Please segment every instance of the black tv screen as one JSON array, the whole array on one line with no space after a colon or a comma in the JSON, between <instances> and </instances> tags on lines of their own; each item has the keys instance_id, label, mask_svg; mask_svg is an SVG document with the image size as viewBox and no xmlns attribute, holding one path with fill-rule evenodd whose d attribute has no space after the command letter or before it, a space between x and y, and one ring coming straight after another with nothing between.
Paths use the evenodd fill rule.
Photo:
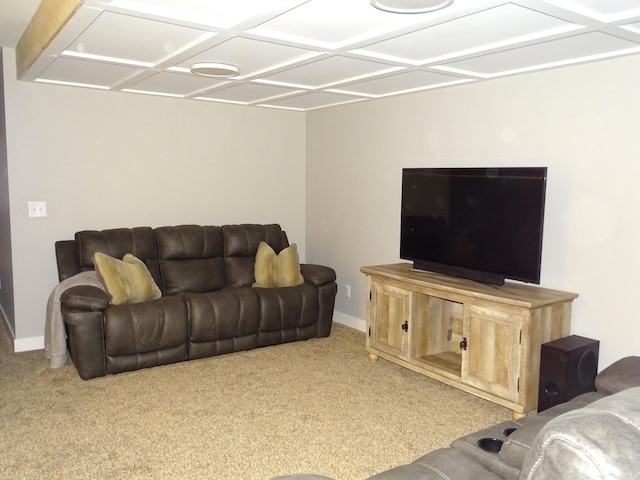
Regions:
<instances>
[{"instance_id":1,"label":"black tv screen","mask_svg":"<svg viewBox=\"0 0 640 480\"><path fill-rule=\"evenodd\" d=\"M505 278L539 284L541 262L547 167L494 168L403 168L402 186L400 258L413 261L415 268L474 280L490 284L503 285Z\"/></svg>"}]
</instances>

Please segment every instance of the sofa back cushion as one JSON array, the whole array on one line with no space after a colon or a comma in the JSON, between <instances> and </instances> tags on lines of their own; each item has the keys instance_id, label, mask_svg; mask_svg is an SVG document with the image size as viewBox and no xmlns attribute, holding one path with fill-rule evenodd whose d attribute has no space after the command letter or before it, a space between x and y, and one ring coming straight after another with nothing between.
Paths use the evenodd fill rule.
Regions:
<instances>
[{"instance_id":1,"label":"sofa back cushion","mask_svg":"<svg viewBox=\"0 0 640 480\"><path fill-rule=\"evenodd\" d=\"M640 442L640 387L633 387L605 397L586 406L563 414L549 421L542 429L532 444L531 451L525 460L520 479L527 480L571 478L573 480L591 480L595 479L624 480L638 477L638 451L637 447Z\"/></svg>"},{"instance_id":2,"label":"sofa back cushion","mask_svg":"<svg viewBox=\"0 0 640 480\"><path fill-rule=\"evenodd\" d=\"M164 294L172 294L182 292L210 292L218 290L227 286L227 276L224 259L223 237L221 227L213 226L182 225L156 228L155 232L157 241L159 262L163 285Z\"/></svg>"},{"instance_id":3,"label":"sofa back cushion","mask_svg":"<svg viewBox=\"0 0 640 480\"><path fill-rule=\"evenodd\" d=\"M612 394L630 388L640 386L640 356L629 356L620 359L598 373L596 377L595 384L597 391L607 394Z\"/></svg>"},{"instance_id":4,"label":"sofa back cushion","mask_svg":"<svg viewBox=\"0 0 640 480\"><path fill-rule=\"evenodd\" d=\"M255 282L254 273L255 258L260 242L265 241L277 254L288 245L287 237L278 224L259 225L255 224L243 224L241 225L227 225L222 227L222 232L224 239L224 254L229 284L233 287L243 287L250 286Z\"/></svg>"},{"instance_id":5,"label":"sofa back cushion","mask_svg":"<svg viewBox=\"0 0 640 480\"><path fill-rule=\"evenodd\" d=\"M122 228L97 231L91 230L80 231L75 234L76 251L78 258L78 265L82 271L95 270L94 259L94 254L100 252L121 260L125 254L130 253L142 261L148 269L157 285L161 284L157 258L156 240L153 229L149 227L137 227L135 228Z\"/></svg>"}]
</instances>

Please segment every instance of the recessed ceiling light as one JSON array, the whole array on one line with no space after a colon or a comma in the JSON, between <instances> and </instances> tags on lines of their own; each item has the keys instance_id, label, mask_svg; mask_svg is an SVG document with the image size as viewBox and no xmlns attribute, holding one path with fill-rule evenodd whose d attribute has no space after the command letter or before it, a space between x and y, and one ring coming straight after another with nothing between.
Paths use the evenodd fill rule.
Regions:
<instances>
[{"instance_id":1,"label":"recessed ceiling light","mask_svg":"<svg viewBox=\"0 0 640 480\"><path fill-rule=\"evenodd\" d=\"M454 0L371 0L371 5L381 10L392 13L403 13L407 14L420 13L426 13L444 8L452 4Z\"/></svg>"},{"instance_id":2,"label":"recessed ceiling light","mask_svg":"<svg viewBox=\"0 0 640 480\"><path fill-rule=\"evenodd\" d=\"M232 65L219 63L203 62L191 65L190 70L192 73L203 76L212 77L231 77L239 75L239 69Z\"/></svg>"}]
</instances>

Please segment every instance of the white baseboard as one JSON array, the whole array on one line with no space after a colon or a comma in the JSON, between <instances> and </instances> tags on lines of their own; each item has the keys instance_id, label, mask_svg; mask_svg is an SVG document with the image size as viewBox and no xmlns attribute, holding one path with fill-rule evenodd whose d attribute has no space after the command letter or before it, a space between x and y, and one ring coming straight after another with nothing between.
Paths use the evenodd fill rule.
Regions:
<instances>
[{"instance_id":1,"label":"white baseboard","mask_svg":"<svg viewBox=\"0 0 640 480\"><path fill-rule=\"evenodd\" d=\"M366 330L366 321L346 314L338 311L334 311L333 321L347 326L363 332L367 331Z\"/></svg>"},{"instance_id":2,"label":"white baseboard","mask_svg":"<svg viewBox=\"0 0 640 480\"><path fill-rule=\"evenodd\" d=\"M13 330L1 305L0 306L0 321L3 322L13 342L14 352L20 352L44 349L44 336L21 339L15 339L15 333Z\"/></svg>"},{"instance_id":3,"label":"white baseboard","mask_svg":"<svg viewBox=\"0 0 640 480\"><path fill-rule=\"evenodd\" d=\"M36 350L40 350L44 349L44 335L39 337L34 337L14 340L14 352L20 352Z\"/></svg>"}]
</instances>

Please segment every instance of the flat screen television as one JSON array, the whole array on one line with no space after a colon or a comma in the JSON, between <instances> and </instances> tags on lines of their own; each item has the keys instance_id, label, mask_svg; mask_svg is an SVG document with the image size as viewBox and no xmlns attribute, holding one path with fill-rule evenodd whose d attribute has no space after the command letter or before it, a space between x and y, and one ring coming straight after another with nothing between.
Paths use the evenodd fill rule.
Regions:
<instances>
[{"instance_id":1,"label":"flat screen television","mask_svg":"<svg viewBox=\"0 0 640 480\"><path fill-rule=\"evenodd\" d=\"M492 285L502 285L506 278L539 285L540 278L547 168L542 167L494 168L403 168L402 188L400 258L413 262L414 268L473 280Z\"/></svg>"}]
</instances>

